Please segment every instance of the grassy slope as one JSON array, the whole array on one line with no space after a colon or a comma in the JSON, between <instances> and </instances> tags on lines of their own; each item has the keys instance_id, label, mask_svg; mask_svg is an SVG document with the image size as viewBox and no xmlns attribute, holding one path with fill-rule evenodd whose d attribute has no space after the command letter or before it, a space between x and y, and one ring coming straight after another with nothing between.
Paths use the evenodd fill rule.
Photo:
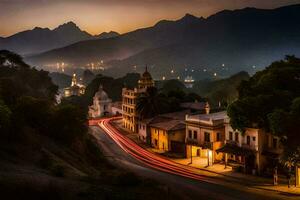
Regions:
<instances>
[{"instance_id":1,"label":"grassy slope","mask_svg":"<svg viewBox=\"0 0 300 200\"><path fill-rule=\"evenodd\" d=\"M141 178L129 172L122 170L110 165L103 157L101 153L94 144L93 139L88 140L87 145L81 142L75 144L77 150L76 152L60 144L54 142L48 138L30 134L30 136L25 136L22 143L12 144L1 142L0 149L0 194L7 199L103 199L166 199L166 193L162 186L150 180Z\"/></svg>"}]
</instances>

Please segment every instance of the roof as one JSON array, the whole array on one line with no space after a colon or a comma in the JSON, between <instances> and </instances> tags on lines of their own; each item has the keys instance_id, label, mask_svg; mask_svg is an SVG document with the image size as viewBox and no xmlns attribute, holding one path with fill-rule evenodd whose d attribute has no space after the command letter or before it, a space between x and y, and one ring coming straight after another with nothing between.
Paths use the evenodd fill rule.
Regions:
<instances>
[{"instance_id":1,"label":"roof","mask_svg":"<svg viewBox=\"0 0 300 200\"><path fill-rule=\"evenodd\" d=\"M156 128L168 131L172 131L177 130L185 129L185 123L180 120L170 120L166 121L157 123L150 124L150 126Z\"/></svg>"},{"instance_id":2,"label":"roof","mask_svg":"<svg viewBox=\"0 0 300 200\"><path fill-rule=\"evenodd\" d=\"M199 123L210 124L212 125L220 123L224 123L225 119L227 119L228 118L226 110L221 112L214 113L208 114L204 114L192 115L186 116L186 121L194 122Z\"/></svg>"},{"instance_id":3,"label":"roof","mask_svg":"<svg viewBox=\"0 0 300 200\"><path fill-rule=\"evenodd\" d=\"M187 103L182 103L181 102L180 107L187 109L191 109L201 111L199 110L204 110L206 105L206 102L185 102Z\"/></svg>"},{"instance_id":4,"label":"roof","mask_svg":"<svg viewBox=\"0 0 300 200\"><path fill-rule=\"evenodd\" d=\"M188 114L191 114L191 111L189 110L185 110L181 111L170 113L161 114L156 116L155 117L142 120L141 122L147 124L151 124L166 121L168 121L172 119L177 120L181 120L183 122L185 120L185 116Z\"/></svg>"},{"instance_id":5,"label":"roof","mask_svg":"<svg viewBox=\"0 0 300 200\"><path fill-rule=\"evenodd\" d=\"M241 147L238 146L233 144L227 143L220 148L216 150L217 153L221 153L220 152L224 153L228 153L236 155L247 156L254 155L254 150L249 149Z\"/></svg>"},{"instance_id":6,"label":"roof","mask_svg":"<svg viewBox=\"0 0 300 200\"><path fill-rule=\"evenodd\" d=\"M159 116L166 117L171 119L175 119L182 120L184 121L187 114L191 114L191 111L189 110L182 110L184 111L180 111L171 113L167 113L159 115Z\"/></svg>"}]
</instances>

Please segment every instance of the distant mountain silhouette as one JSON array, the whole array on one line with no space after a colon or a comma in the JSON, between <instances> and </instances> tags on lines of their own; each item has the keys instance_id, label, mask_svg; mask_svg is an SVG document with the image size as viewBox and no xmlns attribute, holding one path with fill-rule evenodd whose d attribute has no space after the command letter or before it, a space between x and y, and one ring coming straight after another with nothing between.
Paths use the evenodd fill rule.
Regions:
<instances>
[{"instance_id":1,"label":"distant mountain silhouette","mask_svg":"<svg viewBox=\"0 0 300 200\"><path fill-rule=\"evenodd\" d=\"M94 39L99 39L108 38L116 35L116 32L104 33L97 36L93 36L86 32L81 30L74 22L69 22L64 24L63 24L52 30L48 28L44 28L36 27L34 29L21 32L13 35L6 38L0 38L0 49L7 49L23 55L34 54L39 53L53 49L63 47L80 41Z\"/></svg>"},{"instance_id":2,"label":"distant mountain silhouette","mask_svg":"<svg viewBox=\"0 0 300 200\"><path fill-rule=\"evenodd\" d=\"M104 39L116 37L120 35L119 33L112 31L108 32L104 32L98 35L93 36L96 38L94 39Z\"/></svg>"},{"instance_id":3,"label":"distant mountain silhouette","mask_svg":"<svg viewBox=\"0 0 300 200\"><path fill-rule=\"evenodd\" d=\"M233 11L225 10L206 18L200 18L187 14L182 18L176 21L171 21L163 20L151 27L136 30L113 38L97 40L82 41L63 48L57 49L27 58L30 63L42 66L46 63L54 63L61 60L65 62L81 65L101 59L111 68L106 72L110 75L119 76L129 71L142 71L145 65L149 65L155 78L159 78L163 75L170 76L170 70L174 68L175 74L181 77L185 75L185 68L194 69L193 76L201 78L211 77L215 73L221 76L227 76L242 70L250 72L261 68L267 65L274 60L283 58L285 54L291 54L300 55L300 16L300 5L294 5L271 10L248 8ZM224 62L225 66L221 66Z\"/></svg>"}]
</instances>

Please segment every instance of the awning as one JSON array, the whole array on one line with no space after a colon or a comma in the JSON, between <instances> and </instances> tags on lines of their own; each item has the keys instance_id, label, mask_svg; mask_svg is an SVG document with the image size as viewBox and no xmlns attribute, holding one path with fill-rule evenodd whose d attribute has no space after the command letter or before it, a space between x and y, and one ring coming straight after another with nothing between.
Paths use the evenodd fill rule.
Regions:
<instances>
[{"instance_id":1,"label":"awning","mask_svg":"<svg viewBox=\"0 0 300 200\"><path fill-rule=\"evenodd\" d=\"M226 144L220 148L215 151L218 153L222 152L223 153L227 153L236 155L241 156L246 156L255 155L255 151L250 149L245 148L237 146L237 145L226 143L228 144Z\"/></svg>"}]
</instances>

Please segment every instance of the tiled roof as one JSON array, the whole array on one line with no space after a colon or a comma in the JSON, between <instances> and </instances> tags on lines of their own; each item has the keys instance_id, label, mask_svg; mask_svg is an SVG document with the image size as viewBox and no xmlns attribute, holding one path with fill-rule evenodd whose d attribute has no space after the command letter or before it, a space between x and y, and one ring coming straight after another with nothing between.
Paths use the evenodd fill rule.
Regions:
<instances>
[{"instance_id":1,"label":"tiled roof","mask_svg":"<svg viewBox=\"0 0 300 200\"><path fill-rule=\"evenodd\" d=\"M184 123L180 120L170 120L166 121L157 123L154 123L150 124L150 127L152 127L168 131L176 130L185 129L185 123Z\"/></svg>"}]
</instances>

